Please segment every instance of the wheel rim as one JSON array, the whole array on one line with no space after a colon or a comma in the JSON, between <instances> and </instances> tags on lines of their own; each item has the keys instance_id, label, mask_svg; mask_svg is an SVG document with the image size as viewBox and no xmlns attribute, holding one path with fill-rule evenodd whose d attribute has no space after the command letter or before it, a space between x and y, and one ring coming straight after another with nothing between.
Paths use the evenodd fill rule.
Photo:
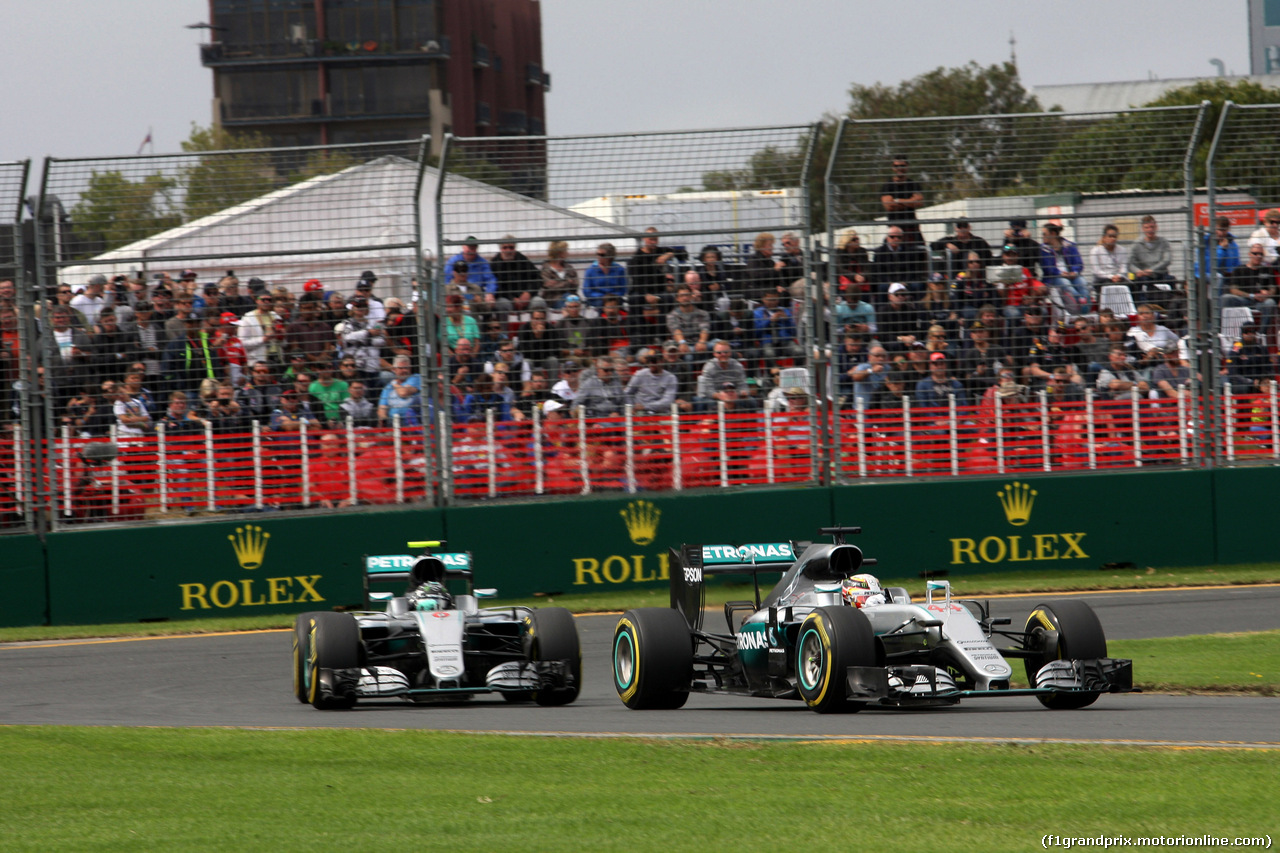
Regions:
<instances>
[{"instance_id":1,"label":"wheel rim","mask_svg":"<svg viewBox=\"0 0 1280 853\"><path fill-rule=\"evenodd\" d=\"M802 687L806 689L812 689L818 684L822 674L824 653L821 639L816 630L811 628L806 631L801 640L797 667Z\"/></svg>"},{"instance_id":2,"label":"wheel rim","mask_svg":"<svg viewBox=\"0 0 1280 853\"><path fill-rule=\"evenodd\" d=\"M626 689L633 683L635 672L634 650L631 637L626 631L619 633L615 641L614 662L615 681L620 689Z\"/></svg>"}]
</instances>

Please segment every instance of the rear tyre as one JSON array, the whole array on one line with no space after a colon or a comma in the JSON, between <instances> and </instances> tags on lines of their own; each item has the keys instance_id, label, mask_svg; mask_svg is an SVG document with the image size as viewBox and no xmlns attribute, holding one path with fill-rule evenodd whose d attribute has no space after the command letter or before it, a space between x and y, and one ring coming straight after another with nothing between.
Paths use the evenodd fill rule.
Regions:
<instances>
[{"instance_id":1,"label":"rear tyre","mask_svg":"<svg viewBox=\"0 0 1280 853\"><path fill-rule=\"evenodd\" d=\"M1029 686L1035 686L1035 676L1043 666L1054 660L1083 660L1107 657L1107 645L1102 627L1092 608L1084 601L1067 600L1049 604L1039 604L1030 614L1025 628L1028 648L1041 652L1035 657L1025 658L1024 663ZM1045 707L1056 710L1078 709L1093 704L1101 694L1096 692L1082 693L1056 693L1036 696ZM1057 631L1057 642L1053 645L1050 631Z\"/></svg>"},{"instance_id":2,"label":"rear tyre","mask_svg":"<svg viewBox=\"0 0 1280 853\"><path fill-rule=\"evenodd\" d=\"M305 704L309 703L307 673L308 647L307 645L310 627L310 619L315 613L304 613L298 615L295 620L292 639L292 683L294 696L299 702Z\"/></svg>"},{"instance_id":3,"label":"rear tyre","mask_svg":"<svg viewBox=\"0 0 1280 853\"><path fill-rule=\"evenodd\" d=\"M866 615L856 608L831 606L815 608L801 624L796 645L796 681L801 696L810 708L819 713L854 712L860 710L866 703L847 700L846 672L849 666L876 666L875 634Z\"/></svg>"},{"instance_id":4,"label":"rear tyre","mask_svg":"<svg viewBox=\"0 0 1280 853\"><path fill-rule=\"evenodd\" d=\"M625 705L635 710L680 708L687 702L693 674L693 641L686 621L678 611L666 608L645 608L627 611L616 625L613 644L613 671L616 691Z\"/></svg>"},{"instance_id":5,"label":"rear tyre","mask_svg":"<svg viewBox=\"0 0 1280 853\"><path fill-rule=\"evenodd\" d=\"M360 637L359 628L354 617L347 613L315 612L308 615L308 656L307 660L308 700L315 708L325 710L351 708L356 700L354 690L343 695L327 695L321 684L322 670L359 668Z\"/></svg>"},{"instance_id":6,"label":"rear tyre","mask_svg":"<svg viewBox=\"0 0 1280 853\"><path fill-rule=\"evenodd\" d=\"M525 646L529 661L569 661L572 685L564 688L538 690L531 693L503 694L507 701L517 702L529 699L542 706L558 706L571 703L578 697L581 685L581 657L579 637L573 615L566 608L544 608L533 611L526 623Z\"/></svg>"}]
</instances>

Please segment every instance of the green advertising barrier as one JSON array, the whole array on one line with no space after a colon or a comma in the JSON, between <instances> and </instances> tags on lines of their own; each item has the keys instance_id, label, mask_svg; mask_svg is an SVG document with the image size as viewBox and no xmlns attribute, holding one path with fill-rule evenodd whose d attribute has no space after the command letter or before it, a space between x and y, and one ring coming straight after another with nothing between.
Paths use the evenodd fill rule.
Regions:
<instances>
[{"instance_id":1,"label":"green advertising barrier","mask_svg":"<svg viewBox=\"0 0 1280 853\"><path fill-rule=\"evenodd\" d=\"M925 571L945 570L952 576L1000 571L1097 567L1111 563L1132 563L1139 566L1212 564L1216 559L1213 520L1213 472L1201 470L1070 475L969 480L896 481L834 488L833 502L836 523L862 526L866 532L855 540L867 556L878 558L877 574L905 577Z\"/></svg>"},{"instance_id":2,"label":"green advertising barrier","mask_svg":"<svg viewBox=\"0 0 1280 853\"><path fill-rule=\"evenodd\" d=\"M50 624L85 624L321 610L362 602L364 555L405 552L407 540L443 537L443 513L437 509L306 517L276 518L262 514L235 521L65 532L48 536Z\"/></svg>"},{"instance_id":3,"label":"green advertising barrier","mask_svg":"<svg viewBox=\"0 0 1280 853\"><path fill-rule=\"evenodd\" d=\"M830 490L823 488L704 492L695 496L672 493L583 498L567 501L455 508L445 511L450 546L473 552L477 585L497 587L502 596L525 595L537 592L565 593L668 584L668 548L685 543L728 543L778 541L816 535L818 528L830 524Z\"/></svg>"},{"instance_id":4,"label":"green advertising barrier","mask_svg":"<svg viewBox=\"0 0 1280 853\"><path fill-rule=\"evenodd\" d=\"M1216 563L1227 564L1280 561L1280 546L1274 533L1280 502L1280 468L1272 467L1215 469L1214 503L1217 544Z\"/></svg>"},{"instance_id":5,"label":"green advertising barrier","mask_svg":"<svg viewBox=\"0 0 1280 853\"><path fill-rule=\"evenodd\" d=\"M0 538L0 553L4 553L0 565L0 627L22 626L44 624L48 621L48 602L44 548L37 536L31 535L8 535Z\"/></svg>"}]
</instances>

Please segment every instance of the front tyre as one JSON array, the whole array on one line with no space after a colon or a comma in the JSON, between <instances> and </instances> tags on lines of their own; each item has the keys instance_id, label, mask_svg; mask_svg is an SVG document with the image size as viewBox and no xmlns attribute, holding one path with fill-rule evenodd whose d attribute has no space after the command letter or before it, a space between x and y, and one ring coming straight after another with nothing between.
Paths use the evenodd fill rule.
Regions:
<instances>
[{"instance_id":1,"label":"front tyre","mask_svg":"<svg viewBox=\"0 0 1280 853\"><path fill-rule=\"evenodd\" d=\"M680 708L686 703L693 675L693 643L686 620L678 611L666 608L645 608L626 611L615 627L612 658L615 688L620 698L627 707L635 710Z\"/></svg>"},{"instance_id":2,"label":"front tyre","mask_svg":"<svg viewBox=\"0 0 1280 853\"><path fill-rule=\"evenodd\" d=\"M1029 686L1036 686L1036 675L1043 666L1054 660L1087 660L1107 657L1107 644L1101 624L1091 607L1083 601L1065 600L1051 604L1040 604L1030 613L1025 629L1027 647L1040 653L1036 656L1025 658L1024 663ZM1037 699L1047 708L1058 710L1078 709L1093 704L1101 694L1096 692L1038 694ZM1056 644L1051 632L1056 632Z\"/></svg>"},{"instance_id":3,"label":"front tyre","mask_svg":"<svg viewBox=\"0 0 1280 853\"><path fill-rule=\"evenodd\" d=\"M849 666L875 666L877 657L874 633L867 617L860 610L849 607L830 606L815 608L801 624L796 645L796 681L801 696L810 708L818 713L857 712L865 703L848 701L846 673Z\"/></svg>"},{"instance_id":4,"label":"front tyre","mask_svg":"<svg viewBox=\"0 0 1280 853\"><path fill-rule=\"evenodd\" d=\"M564 608L543 608L533 611L525 624L525 648L529 661L568 661L571 685L561 688L536 690L528 694L522 693L503 696L508 701L518 702L530 698L540 706L558 706L572 703L579 695L581 683L581 659L580 644L575 620L571 612Z\"/></svg>"},{"instance_id":5,"label":"front tyre","mask_svg":"<svg viewBox=\"0 0 1280 853\"><path fill-rule=\"evenodd\" d=\"M294 696L301 703L306 704L310 702L307 677L308 641L310 626L310 619L315 613L303 613L296 617L293 631L292 644L292 683Z\"/></svg>"},{"instance_id":6,"label":"front tyre","mask_svg":"<svg viewBox=\"0 0 1280 853\"><path fill-rule=\"evenodd\" d=\"M323 710L351 708L357 700L353 689L338 696L332 693L332 675L321 671L359 668L360 642L359 626L351 614L330 612L306 613L308 624L308 657L307 662L308 700L315 708Z\"/></svg>"}]
</instances>

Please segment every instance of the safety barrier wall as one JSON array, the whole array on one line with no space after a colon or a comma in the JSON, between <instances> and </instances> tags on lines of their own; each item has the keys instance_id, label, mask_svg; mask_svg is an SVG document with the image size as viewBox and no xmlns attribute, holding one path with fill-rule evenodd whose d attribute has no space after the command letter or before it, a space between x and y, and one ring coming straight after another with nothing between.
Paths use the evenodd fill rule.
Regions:
<instances>
[{"instance_id":1,"label":"safety barrier wall","mask_svg":"<svg viewBox=\"0 0 1280 853\"><path fill-rule=\"evenodd\" d=\"M669 576L668 547L684 542L746 543L816 538L819 526L857 524L867 531L856 542L878 561L877 574L906 577L943 569L953 578L1001 570L1098 569L1099 586L1133 566L1196 565L1274 560L1277 548L1265 532L1280 472L1270 468L1185 470L918 482L887 481L827 488L798 487L685 494L598 497L440 509L360 512L338 517L282 517L263 514L233 522L72 531L50 534L42 552L35 537L6 537L6 566L0 573L0 624L76 624L291 612L349 606L361 601L364 556L405 554L408 539L439 537L474 556L478 586L496 587L503 597L651 588L659 605ZM48 603L44 599L43 560L48 559Z\"/></svg>"}]
</instances>

